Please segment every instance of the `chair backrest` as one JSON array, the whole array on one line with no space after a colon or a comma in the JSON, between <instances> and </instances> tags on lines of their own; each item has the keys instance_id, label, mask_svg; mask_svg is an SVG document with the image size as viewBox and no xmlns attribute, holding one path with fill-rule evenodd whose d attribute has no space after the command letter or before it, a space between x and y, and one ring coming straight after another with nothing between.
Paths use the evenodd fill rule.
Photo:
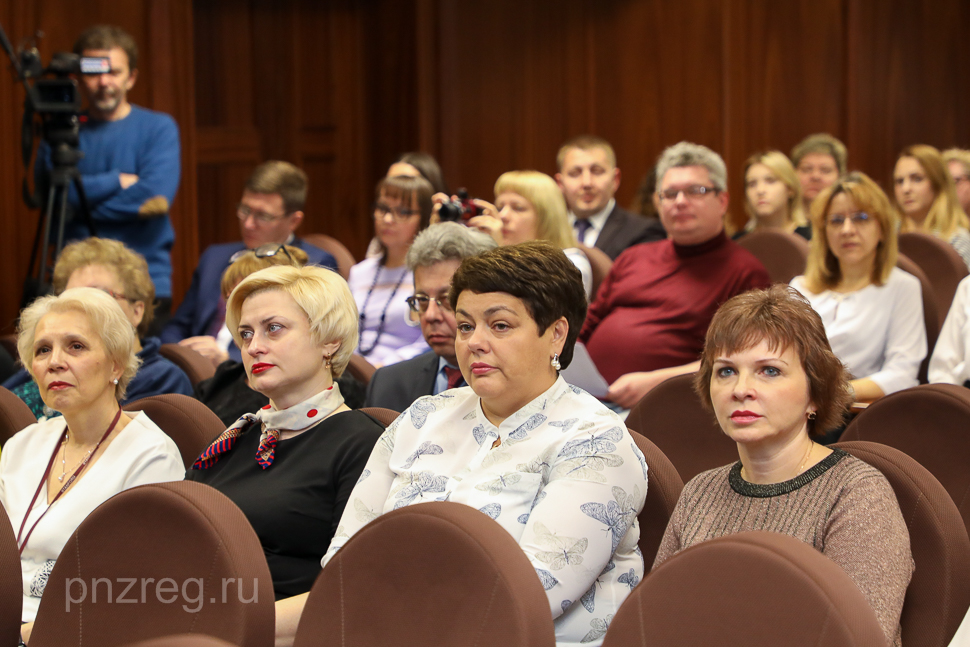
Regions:
<instances>
[{"instance_id":1,"label":"chair backrest","mask_svg":"<svg viewBox=\"0 0 970 647\"><path fill-rule=\"evenodd\" d=\"M348 364L347 369L351 376L366 386L377 369L363 357L355 353L351 355L350 360Z\"/></svg>"},{"instance_id":2,"label":"chair backrest","mask_svg":"<svg viewBox=\"0 0 970 647\"><path fill-rule=\"evenodd\" d=\"M763 646L810 647L886 647L886 638L869 603L848 575L839 566L807 544L781 533L755 531L729 535L698 544L672 557L646 576L619 609L608 628L602 647L669 647L687 645L718 645L724 647L756 647Z\"/></svg>"},{"instance_id":3,"label":"chair backrest","mask_svg":"<svg viewBox=\"0 0 970 647\"><path fill-rule=\"evenodd\" d=\"M853 441L833 444L881 471L893 488L908 528L915 570L907 591L901 618L902 635L901 642L908 647L944 647L948 645L970 606L970 539L960 514L946 490L927 469L899 450L882 444L863 441Z\"/></svg>"},{"instance_id":4,"label":"chair backrest","mask_svg":"<svg viewBox=\"0 0 970 647\"><path fill-rule=\"evenodd\" d=\"M911 457L928 470L946 490L960 512L966 528L970 534L970 437L967 432L970 421L970 390L962 386L946 384L927 384L897 392L876 401L856 416L840 437L841 441L871 441L894 447Z\"/></svg>"},{"instance_id":5,"label":"chair backrest","mask_svg":"<svg viewBox=\"0 0 970 647\"><path fill-rule=\"evenodd\" d=\"M160 345L159 354L173 363L185 372L194 388L201 381L212 377L215 373L215 368L211 361L193 349L173 343Z\"/></svg>"},{"instance_id":6,"label":"chair backrest","mask_svg":"<svg viewBox=\"0 0 970 647\"><path fill-rule=\"evenodd\" d=\"M920 281L923 305L924 321L927 338L927 354L920 366L918 377L920 383L927 383L927 377L928 365L941 329L943 319L938 318L936 292L925 272L915 263L903 254L898 255L897 266L904 271L913 275Z\"/></svg>"},{"instance_id":7,"label":"chair backrest","mask_svg":"<svg viewBox=\"0 0 970 647\"><path fill-rule=\"evenodd\" d=\"M925 273L933 285L938 315L938 321L942 324L948 312L960 281L968 275L968 269L962 258L949 243L931 234L924 232L907 232L900 234L898 238L899 250L918 265Z\"/></svg>"},{"instance_id":8,"label":"chair backrest","mask_svg":"<svg viewBox=\"0 0 970 647\"><path fill-rule=\"evenodd\" d=\"M500 645L507 647L554 647L556 640L548 601L536 572L515 540L495 521L473 508L451 502L429 502L384 513L353 536L320 573L309 595L297 630L295 647L338 644L372 647L391 645L402 647Z\"/></svg>"},{"instance_id":9,"label":"chair backrest","mask_svg":"<svg viewBox=\"0 0 970 647\"><path fill-rule=\"evenodd\" d=\"M380 422L385 427L391 424L400 414L394 410L378 407L365 407L360 409L361 412L368 414Z\"/></svg>"},{"instance_id":10,"label":"chair backrest","mask_svg":"<svg viewBox=\"0 0 970 647\"><path fill-rule=\"evenodd\" d=\"M124 647L234 647L232 644L220 639L210 636L194 633L181 634L146 640L128 644Z\"/></svg>"},{"instance_id":11,"label":"chair backrest","mask_svg":"<svg viewBox=\"0 0 970 647\"><path fill-rule=\"evenodd\" d=\"M125 411L144 411L150 419L164 431L178 446L183 462L187 469L191 466L201 453L225 428L221 420L205 405L191 397L180 394L164 394L144 398L124 404Z\"/></svg>"},{"instance_id":12,"label":"chair backrest","mask_svg":"<svg viewBox=\"0 0 970 647\"><path fill-rule=\"evenodd\" d=\"M355 258L346 246L333 237L323 234L314 233L302 235L302 238L306 241L320 249L327 252L333 256L337 262L339 274L345 279L349 278L350 269L356 262Z\"/></svg>"},{"instance_id":13,"label":"chair backrest","mask_svg":"<svg viewBox=\"0 0 970 647\"><path fill-rule=\"evenodd\" d=\"M224 495L207 485L184 481L140 486L119 493L95 509L77 528L58 557L41 600L31 640L32 647L83 645L94 645L113 646L180 633L200 633L220 638L240 647L262 647L273 643L275 631L274 589L261 544L243 512Z\"/></svg>"},{"instance_id":14,"label":"chair backrest","mask_svg":"<svg viewBox=\"0 0 970 647\"><path fill-rule=\"evenodd\" d=\"M15 645L19 642L23 599L22 576L20 557L16 537L10 521L4 508L0 505L0 644Z\"/></svg>"},{"instance_id":15,"label":"chair backrest","mask_svg":"<svg viewBox=\"0 0 970 647\"><path fill-rule=\"evenodd\" d=\"M723 433L713 414L704 409L692 386L694 373L668 379L651 390L630 412L626 421L627 426L645 436L655 444L674 465L684 483L704 471L738 461L737 445Z\"/></svg>"},{"instance_id":16,"label":"chair backrest","mask_svg":"<svg viewBox=\"0 0 970 647\"><path fill-rule=\"evenodd\" d=\"M762 262L766 269L772 282L788 284L795 276L804 275L809 249L809 243L799 235L782 231L767 230L749 232L736 241Z\"/></svg>"},{"instance_id":17,"label":"chair backrest","mask_svg":"<svg viewBox=\"0 0 970 647\"><path fill-rule=\"evenodd\" d=\"M608 254L597 248L579 244L578 247L586 256L591 266L592 272L592 291L590 297L590 302L594 299L602 282L608 274L613 264L613 260Z\"/></svg>"},{"instance_id":18,"label":"chair backrest","mask_svg":"<svg viewBox=\"0 0 970 647\"><path fill-rule=\"evenodd\" d=\"M16 433L37 421L29 407L18 397L6 388L0 387L0 447Z\"/></svg>"},{"instance_id":19,"label":"chair backrest","mask_svg":"<svg viewBox=\"0 0 970 647\"><path fill-rule=\"evenodd\" d=\"M656 445L638 432L631 429L629 431L635 443L644 455L648 468L648 485L647 496L643 508L638 516L640 535L638 543L643 558L645 571L649 571L657 553L671 515L676 505L684 485L675 467Z\"/></svg>"}]
</instances>

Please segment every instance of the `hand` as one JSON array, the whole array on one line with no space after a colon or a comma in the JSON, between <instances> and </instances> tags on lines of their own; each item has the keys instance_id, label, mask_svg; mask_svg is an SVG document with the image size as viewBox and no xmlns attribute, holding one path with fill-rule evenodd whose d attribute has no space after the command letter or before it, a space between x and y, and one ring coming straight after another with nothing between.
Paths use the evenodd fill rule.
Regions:
<instances>
[{"instance_id":1,"label":"hand","mask_svg":"<svg viewBox=\"0 0 970 647\"><path fill-rule=\"evenodd\" d=\"M186 338L179 342L179 345L185 347L192 349L208 359L216 368L223 362L229 359L228 353L220 348L214 337L210 336L197 336Z\"/></svg>"},{"instance_id":2,"label":"hand","mask_svg":"<svg viewBox=\"0 0 970 647\"><path fill-rule=\"evenodd\" d=\"M439 212L443 203L450 201L450 198L444 192L439 192L432 195L433 208L429 224L432 225L437 224L441 222Z\"/></svg>"},{"instance_id":3,"label":"hand","mask_svg":"<svg viewBox=\"0 0 970 647\"><path fill-rule=\"evenodd\" d=\"M126 189L130 187L139 181L139 176L135 174L125 173L120 173L119 178L122 189Z\"/></svg>"},{"instance_id":4,"label":"hand","mask_svg":"<svg viewBox=\"0 0 970 647\"><path fill-rule=\"evenodd\" d=\"M659 371L629 373L621 376L609 387L607 395L608 399L626 409L631 409L653 388L667 378Z\"/></svg>"},{"instance_id":5,"label":"hand","mask_svg":"<svg viewBox=\"0 0 970 647\"><path fill-rule=\"evenodd\" d=\"M504 245L504 238L501 231L502 225L498 210L493 204L481 199L473 199L472 202L481 210L482 215L473 217L467 221L466 225L472 227L489 235L500 245Z\"/></svg>"},{"instance_id":6,"label":"hand","mask_svg":"<svg viewBox=\"0 0 970 647\"><path fill-rule=\"evenodd\" d=\"M29 641L33 626L34 622L28 622L21 625L21 637L26 645Z\"/></svg>"}]
</instances>

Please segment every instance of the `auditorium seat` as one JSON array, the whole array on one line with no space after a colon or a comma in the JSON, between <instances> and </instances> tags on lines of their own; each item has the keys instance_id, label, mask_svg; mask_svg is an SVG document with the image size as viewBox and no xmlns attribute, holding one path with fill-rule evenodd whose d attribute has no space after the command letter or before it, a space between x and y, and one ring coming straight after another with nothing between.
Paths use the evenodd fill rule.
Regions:
<instances>
[{"instance_id":1,"label":"auditorium seat","mask_svg":"<svg viewBox=\"0 0 970 647\"><path fill-rule=\"evenodd\" d=\"M676 468L684 483L704 471L738 461L737 445L724 434L712 413L704 409L692 386L694 373L671 378L663 382L650 391L631 410L626 420L627 426L645 436L657 446Z\"/></svg>"},{"instance_id":2,"label":"auditorium seat","mask_svg":"<svg viewBox=\"0 0 970 647\"><path fill-rule=\"evenodd\" d=\"M931 234L924 232L908 232L900 234L898 239L899 251L904 254L923 270L933 285L936 306L940 325L945 319L960 281L968 275L968 268L956 250L947 242Z\"/></svg>"},{"instance_id":3,"label":"auditorium seat","mask_svg":"<svg viewBox=\"0 0 970 647\"><path fill-rule=\"evenodd\" d=\"M22 573L18 547L15 532L4 508L0 505L0 644L14 646L19 642L20 634L23 594Z\"/></svg>"},{"instance_id":4,"label":"auditorium seat","mask_svg":"<svg viewBox=\"0 0 970 647\"><path fill-rule=\"evenodd\" d=\"M970 532L970 409L970 390L962 386L946 384L929 384L915 387L891 394L871 404L850 423L841 437L841 441L871 441L894 447L911 457L928 470L943 485L960 512L969 534Z\"/></svg>"},{"instance_id":5,"label":"auditorium seat","mask_svg":"<svg viewBox=\"0 0 970 647\"><path fill-rule=\"evenodd\" d=\"M898 254L897 267L915 276L920 282L922 294L925 327L927 338L927 354L920 366L918 377L920 383L925 384L927 380L928 365L944 320L939 318L937 308L937 298L935 289L924 271L915 263L903 254Z\"/></svg>"},{"instance_id":6,"label":"auditorium seat","mask_svg":"<svg viewBox=\"0 0 970 647\"><path fill-rule=\"evenodd\" d=\"M194 388L201 381L212 377L216 373L211 361L193 349L175 343L161 344L159 351L160 355L169 360L185 372Z\"/></svg>"},{"instance_id":7,"label":"auditorium seat","mask_svg":"<svg viewBox=\"0 0 970 647\"><path fill-rule=\"evenodd\" d=\"M144 411L152 421L162 429L178 446L184 465L188 470L201 453L225 428L221 420L205 405L191 397L180 394L164 394L144 398L124 404L123 409L127 411Z\"/></svg>"},{"instance_id":8,"label":"auditorium seat","mask_svg":"<svg viewBox=\"0 0 970 647\"><path fill-rule=\"evenodd\" d=\"M242 647L265 647L273 644L275 631L274 589L261 544L242 511L224 495L209 486L193 482L176 482L139 486L117 494L94 510L77 528L58 557L42 598L30 643L31 647L57 647L89 645L112 647L147 639L189 632L210 635ZM138 601L133 604L119 602L119 598ZM88 587L82 595L81 581Z\"/></svg>"},{"instance_id":9,"label":"auditorium seat","mask_svg":"<svg viewBox=\"0 0 970 647\"><path fill-rule=\"evenodd\" d=\"M355 353L351 355L347 370L351 376L366 386L377 369L363 357Z\"/></svg>"},{"instance_id":10,"label":"auditorium seat","mask_svg":"<svg viewBox=\"0 0 970 647\"><path fill-rule=\"evenodd\" d=\"M738 244L753 254L765 266L772 282L788 284L794 277L804 274L810 246L804 238L796 234L777 230L751 231L737 240Z\"/></svg>"},{"instance_id":11,"label":"auditorium seat","mask_svg":"<svg viewBox=\"0 0 970 647\"><path fill-rule=\"evenodd\" d=\"M556 644L549 603L536 572L516 541L496 522L472 507L452 502L430 502L398 509L379 516L349 539L318 576L304 608L297 631L295 646L352 645L356 647L427 647L433 645L463 646L552 647Z\"/></svg>"},{"instance_id":12,"label":"auditorium seat","mask_svg":"<svg viewBox=\"0 0 970 647\"><path fill-rule=\"evenodd\" d=\"M0 447L5 444L8 439L18 432L37 421L29 407L18 397L8 389L0 387Z\"/></svg>"},{"instance_id":13,"label":"auditorium seat","mask_svg":"<svg viewBox=\"0 0 970 647\"><path fill-rule=\"evenodd\" d=\"M755 531L729 535L698 544L675 555L647 575L618 610L607 631L602 647L679 647L683 646L764 647L885 647L887 642L873 610L850 577L836 564L803 541L778 533Z\"/></svg>"},{"instance_id":14,"label":"auditorium seat","mask_svg":"<svg viewBox=\"0 0 970 647\"><path fill-rule=\"evenodd\" d=\"M645 572L650 569L657 552L670 518L684 485L675 467L657 446L648 439L631 428L629 431L635 443L644 455L648 469L648 488L644 506L638 517L640 536L638 543L643 558Z\"/></svg>"},{"instance_id":15,"label":"auditorium seat","mask_svg":"<svg viewBox=\"0 0 970 647\"><path fill-rule=\"evenodd\" d=\"M400 414L397 412L390 409L377 407L365 407L360 409L361 412L368 414L379 421L385 427L391 424Z\"/></svg>"},{"instance_id":16,"label":"auditorium seat","mask_svg":"<svg viewBox=\"0 0 970 647\"><path fill-rule=\"evenodd\" d=\"M356 260L350 251L338 240L330 236L323 234L312 233L301 236L303 239L316 247L325 251L332 255L337 262L339 274L345 279L349 279L350 268L356 264Z\"/></svg>"},{"instance_id":17,"label":"auditorium seat","mask_svg":"<svg viewBox=\"0 0 970 647\"><path fill-rule=\"evenodd\" d=\"M232 644L220 639L202 634L194 633L187 633L146 640L128 644L124 647L234 647Z\"/></svg>"},{"instance_id":18,"label":"auditorium seat","mask_svg":"<svg viewBox=\"0 0 970 647\"><path fill-rule=\"evenodd\" d=\"M867 441L850 441L833 445L874 466L884 474L893 488L909 531L915 571L907 591L901 619L902 634L901 643L907 647L947 647L970 606L970 539L959 512L946 490L934 476L914 459L893 447Z\"/></svg>"},{"instance_id":19,"label":"auditorium seat","mask_svg":"<svg viewBox=\"0 0 970 647\"><path fill-rule=\"evenodd\" d=\"M590 303L594 299L601 284L608 274L612 266L613 262L609 255L597 248L587 246L582 244L578 244L578 248L585 254L591 266L592 272L592 291L590 295Z\"/></svg>"}]
</instances>

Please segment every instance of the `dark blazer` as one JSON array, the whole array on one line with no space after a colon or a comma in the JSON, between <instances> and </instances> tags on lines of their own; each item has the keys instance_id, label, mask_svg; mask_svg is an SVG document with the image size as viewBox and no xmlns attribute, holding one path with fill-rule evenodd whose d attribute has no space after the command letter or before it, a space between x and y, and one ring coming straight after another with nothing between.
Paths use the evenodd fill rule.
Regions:
<instances>
[{"instance_id":1,"label":"dark blazer","mask_svg":"<svg viewBox=\"0 0 970 647\"><path fill-rule=\"evenodd\" d=\"M637 244L666 239L667 235L662 225L658 219L649 219L621 208L617 205L609 215L594 245L615 260L617 256L626 249Z\"/></svg>"},{"instance_id":2,"label":"dark blazer","mask_svg":"<svg viewBox=\"0 0 970 647\"><path fill-rule=\"evenodd\" d=\"M217 310L221 296L221 279L232 255L245 249L244 242L238 242L212 245L204 251L194 272L191 285L177 310L161 332L162 343L176 343L185 338L207 334ZM309 263L324 266L336 271L337 267L335 259L328 253L296 237L292 244L307 253ZM232 343L229 350L230 357L236 361L241 361L238 348Z\"/></svg>"},{"instance_id":3,"label":"dark blazer","mask_svg":"<svg viewBox=\"0 0 970 647\"><path fill-rule=\"evenodd\" d=\"M365 407L382 407L403 413L419 397L433 394L439 363L438 355L430 351L411 359L380 368L373 375L368 385L365 403Z\"/></svg>"}]
</instances>

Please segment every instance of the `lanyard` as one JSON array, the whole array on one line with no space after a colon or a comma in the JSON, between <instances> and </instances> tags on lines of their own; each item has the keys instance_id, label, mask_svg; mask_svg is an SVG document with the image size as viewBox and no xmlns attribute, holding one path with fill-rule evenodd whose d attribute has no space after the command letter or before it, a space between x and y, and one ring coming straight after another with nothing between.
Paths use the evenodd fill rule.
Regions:
<instances>
[{"instance_id":1,"label":"lanyard","mask_svg":"<svg viewBox=\"0 0 970 647\"><path fill-rule=\"evenodd\" d=\"M20 539L29 516L42 488L45 486L61 444L67 440L68 436L67 426L61 440L55 447L46 469L24 516L17 538L17 542L19 546L19 554L21 555L33 531L49 510L79 476L101 445L114 429L121 416L122 411L120 407L112 422L95 447L84 459L37 520L29 530L21 543Z\"/></svg>"}]
</instances>

